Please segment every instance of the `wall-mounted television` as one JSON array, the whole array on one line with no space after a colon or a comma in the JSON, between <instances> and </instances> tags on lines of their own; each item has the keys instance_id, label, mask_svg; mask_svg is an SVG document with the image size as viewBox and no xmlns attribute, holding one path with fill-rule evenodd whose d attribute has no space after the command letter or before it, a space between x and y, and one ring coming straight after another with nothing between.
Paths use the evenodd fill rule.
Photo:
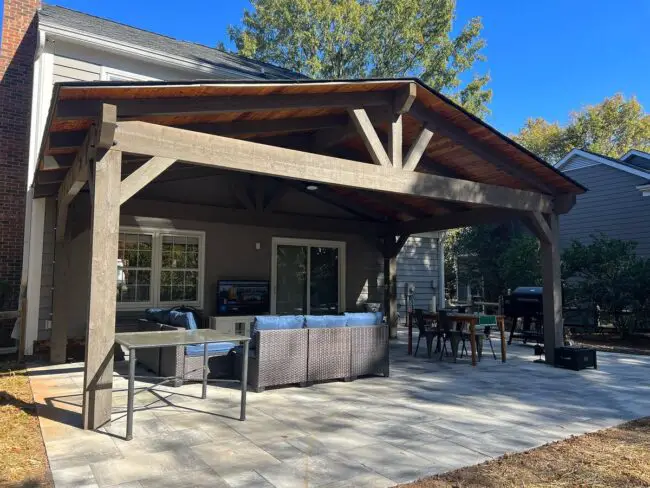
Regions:
<instances>
[{"instance_id":1,"label":"wall-mounted television","mask_svg":"<svg viewBox=\"0 0 650 488\"><path fill-rule=\"evenodd\" d=\"M270 308L269 285L269 281L257 280L219 280L217 286L217 315L229 316L238 315L255 315L268 314Z\"/></svg>"}]
</instances>

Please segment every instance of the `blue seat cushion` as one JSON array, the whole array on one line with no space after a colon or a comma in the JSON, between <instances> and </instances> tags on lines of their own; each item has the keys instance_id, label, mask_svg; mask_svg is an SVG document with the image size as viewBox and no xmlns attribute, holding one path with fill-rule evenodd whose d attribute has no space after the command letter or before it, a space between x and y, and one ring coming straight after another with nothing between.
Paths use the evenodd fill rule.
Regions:
<instances>
[{"instance_id":1,"label":"blue seat cushion","mask_svg":"<svg viewBox=\"0 0 650 488\"><path fill-rule=\"evenodd\" d=\"M182 327L188 330L197 330L197 325L193 313L188 311L179 311L173 310L169 312L169 325L177 327Z\"/></svg>"},{"instance_id":2,"label":"blue seat cushion","mask_svg":"<svg viewBox=\"0 0 650 488\"><path fill-rule=\"evenodd\" d=\"M208 354L227 353L236 347L236 343L225 342L221 343L208 343ZM204 352L204 344L195 344L193 345L189 345L185 347L185 354L188 356L203 356Z\"/></svg>"},{"instance_id":3,"label":"blue seat cushion","mask_svg":"<svg viewBox=\"0 0 650 488\"><path fill-rule=\"evenodd\" d=\"M287 315L277 316L270 315L266 316L256 316L255 319L252 330L270 330L293 329L299 329L304 327L305 319L303 315Z\"/></svg>"},{"instance_id":4,"label":"blue seat cushion","mask_svg":"<svg viewBox=\"0 0 650 488\"><path fill-rule=\"evenodd\" d=\"M305 315L305 323L307 328L339 328L347 326L347 317L343 315Z\"/></svg>"},{"instance_id":5,"label":"blue seat cushion","mask_svg":"<svg viewBox=\"0 0 650 488\"><path fill-rule=\"evenodd\" d=\"M378 325L378 315L374 312L366 312L354 313L346 312L345 316L347 319L348 326L352 327L367 326L374 326Z\"/></svg>"},{"instance_id":6,"label":"blue seat cushion","mask_svg":"<svg viewBox=\"0 0 650 488\"><path fill-rule=\"evenodd\" d=\"M168 324L169 318L170 309L154 308L149 308L145 310L145 318L150 321L164 324Z\"/></svg>"}]
</instances>

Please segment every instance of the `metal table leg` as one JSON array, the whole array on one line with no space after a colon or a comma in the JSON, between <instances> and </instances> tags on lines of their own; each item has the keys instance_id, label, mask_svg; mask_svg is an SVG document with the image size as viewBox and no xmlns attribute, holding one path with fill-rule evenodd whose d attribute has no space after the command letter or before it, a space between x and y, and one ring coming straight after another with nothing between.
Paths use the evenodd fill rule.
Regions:
<instances>
[{"instance_id":1,"label":"metal table leg","mask_svg":"<svg viewBox=\"0 0 650 488\"><path fill-rule=\"evenodd\" d=\"M208 343L204 343L203 369L203 376L202 395L202 399L206 399L207 395L208 368Z\"/></svg>"},{"instance_id":2,"label":"metal table leg","mask_svg":"<svg viewBox=\"0 0 650 488\"><path fill-rule=\"evenodd\" d=\"M133 419L134 409L134 387L135 377L136 355L136 349L129 349L129 369L128 388L127 411L126 440L128 441L132 440Z\"/></svg>"},{"instance_id":3,"label":"metal table leg","mask_svg":"<svg viewBox=\"0 0 650 488\"><path fill-rule=\"evenodd\" d=\"M240 412L240 420L242 421L246 420L246 401L247 385L248 365L249 345L249 341L244 341L243 350L241 382L241 389Z\"/></svg>"}]
</instances>

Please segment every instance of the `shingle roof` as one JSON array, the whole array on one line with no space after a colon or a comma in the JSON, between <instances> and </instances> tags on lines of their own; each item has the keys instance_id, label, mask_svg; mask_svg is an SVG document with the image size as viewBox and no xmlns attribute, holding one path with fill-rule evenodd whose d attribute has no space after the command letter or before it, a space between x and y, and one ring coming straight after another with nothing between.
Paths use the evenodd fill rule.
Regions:
<instances>
[{"instance_id":1,"label":"shingle roof","mask_svg":"<svg viewBox=\"0 0 650 488\"><path fill-rule=\"evenodd\" d=\"M169 37L77 11L58 6L44 4L38 14L40 24L67 28L105 38L111 40L123 42L136 46L184 58L226 70L223 77L235 79L249 78L254 77L258 79L298 79L306 77L292 71L262 62L241 57L210 47Z\"/></svg>"}]
</instances>

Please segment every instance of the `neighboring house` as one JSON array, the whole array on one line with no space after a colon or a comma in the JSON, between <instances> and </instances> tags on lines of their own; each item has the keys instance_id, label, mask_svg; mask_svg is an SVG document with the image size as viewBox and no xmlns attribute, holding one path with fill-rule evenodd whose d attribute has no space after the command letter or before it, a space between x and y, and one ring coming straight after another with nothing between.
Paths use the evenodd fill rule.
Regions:
<instances>
[{"instance_id":1,"label":"neighboring house","mask_svg":"<svg viewBox=\"0 0 650 488\"><path fill-rule=\"evenodd\" d=\"M603 233L612 238L638 242L637 253L641 256L650 257L650 179L650 154L633 149L618 159L575 148L556 164L556 167L590 190L577 197L577 202L571 212L562 216L560 223L560 243L563 248L568 246L573 239L586 243L592 234Z\"/></svg>"},{"instance_id":2,"label":"neighboring house","mask_svg":"<svg viewBox=\"0 0 650 488\"><path fill-rule=\"evenodd\" d=\"M246 59L209 47L182 41L57 6L41 5L39 0L4 1L4 11L0 68L3 122L0 126L0 142L3 146L0 162L0 243L0 280L8 280L12 288L10 308L16 308L21 280L25 289L27 334L25 351L30 354L33 341L48 337L52 310L53 263L55 258L54 228L56 217L53 207L48 209L44 199L34 199L30 190L54 84L58 82L182 80L288 80L305 78L299 74L261 62ZM399 258L399 293L402 298L405 283L416 283L416 306L427 306L433 293L442 293L431 282L440 283L439 240L436 233L409 238ZM212 314L215 304L208 298L189 301ZM123 309L140 310L151 303L143 303L123 304ZM163 233L158 231L149 238L163 241ZM162 275L162 270L154 270L156 276Z\"/></svg>"}]
</instances>

